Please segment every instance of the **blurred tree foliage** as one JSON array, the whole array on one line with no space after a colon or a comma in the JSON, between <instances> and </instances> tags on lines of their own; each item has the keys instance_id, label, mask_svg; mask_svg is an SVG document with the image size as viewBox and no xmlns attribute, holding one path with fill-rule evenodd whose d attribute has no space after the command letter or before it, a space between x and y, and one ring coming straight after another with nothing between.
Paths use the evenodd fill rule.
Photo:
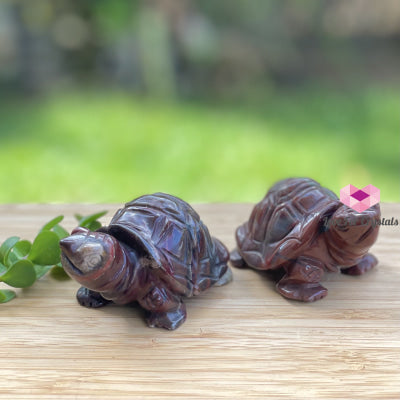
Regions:
<instances>
[{"instance_id":1,"label":"blurred tree foliage","mask_svg":"<svg viewBox=\"0 0 400 400\"><path fill-rule=\"evenodd\" d=\"M119 87L164 97L185 96L220 96L228 98L263 92L275 86L296 86L321 80L343 85L357 85L373 80L391 82L398 77L400 32L400 2L396 0L251 0L20 0L4 0L0 5L0 88L36 92L73 85L102 85Z\"/></svg>"},{"instance_id":2,"label":"blurred tree foliage","mask_svg":"<svg viewBox=\"0 0 400 400\"><path fill-rule=\"evenodd\" d=\"M381 188L383 201L398 201L399 147L392 145L398 137L398 93L400 62L400 0L1 0L0 5L0 166L1 202L40 201L118 201L148 192L161 190L179 195L190 201L256 201L275 180L293 175L308 175L337 190L351 182L360 188L371 183Z\"/></svg>"}]
</instances>

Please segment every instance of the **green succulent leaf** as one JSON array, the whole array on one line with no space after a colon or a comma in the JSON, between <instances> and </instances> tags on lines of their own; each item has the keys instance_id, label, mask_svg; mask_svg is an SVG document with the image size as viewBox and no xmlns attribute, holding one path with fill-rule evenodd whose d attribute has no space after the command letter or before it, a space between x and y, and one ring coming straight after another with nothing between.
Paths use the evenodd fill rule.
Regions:
<instances>
[{"instance_id":1,"label":"green succulent leaf","mask_svg":"<svg viewBox=\"0 0 400 400\"><path fill-rule=\"evenodd\" d=\"M18 236L13 236L5 240L0 247L0 281L17 288L22 288L31 286L35 281L43 276L50 271L52 276L61 280L70 279L64 270L60 261L61 252L59 244L60 240L70 235L59 223L63 220L64 216L60 215L47 222L41 229L32 244L29 240L20 240ZM91 230L96 230L101 227L101 223L96 220L106 214L106 211L101 212L85 216L75 214L80 226L85 227ZM0 303L4 303L11 300L16 296L15 292L8 290L0 290Z\"/></svg>"},{"instance_id":2,"label":"green succulent leaf","mask_svg":"<svg viewBox=\"0 0 400 400\"><path fill-rule=\"evenodd\" d=\"M95 231L103 226L102 225L99 221L94 221L92 222L91 222L87 228L92 231Z\"/></svg>"},{"instance_id":3,"label":"green succulent leaf","mask_svg":"<svg viewBox=\"0 0 400 400\"><path fill-rule=\"evenodd\" d=\"M19 240L14 246L11 251L20 259L21 259L27 256L29 253L31 249L32 245L30 241L26 240Z\"/></svg>"},{"instance_id":4,"label":"green succulent leaf","mask_svg":"<svg viewBox=\"0 0 400 400\"><path fill-rule=\"evenodd\" d=\"M58 265L56 266L55 266L51 269L50 273L52 277L58 280L65 280L70 279L69 275L67 274L62 266Z\"/></svg>"},{"instance_id":5,"label":"green succulent leaf","mask_svg":"<svg viewBox=\"0 0 400 400\"><path fill-rule=\"evenodd\" d=\"M61 222L64 218L63 214L54 218L48 222L42 227L40 232L47 231L49 231Z\"/></svg>"},{"instance_id":6,"label":"green succulent leaf","mask_svg":"<svg viewBox=\"0 0 400 400\"><path fill-rule=\"evenodd\" d=\"M68 236L69 236L69 232L65 230L62 226L59 225L55 225L52 230L55 232L60 240Z\"/></svg>"},{"instance_id":7,"label":"green succulent leaf","mask_svg":"<svg viewBox=\"0 0 400 400\"><path fill-rule=\"evenodd\" d=\"M0 276L7 272L8 269L7 268L4 264L0 263Z\"/></svg>"},{"instance_id":8,"label":"green succulent leaf","mask_svg":"<svg viewBox=\"0 0 400 400\"><path fill-rule=\"evenodd\" d=\"M96 220L98 219L105 215L107 212L108 211L103 211L101 212L100 212L83 217L77 214L75 216L77 219L79 223L79 226L87 228L93 230L91 229L91 225L93 222L97 222L99 226L97 227L101 227L101 223Z\"/></svg>"},{"instance_id":9,"label":"green succulent leaf","mask_svg":"<svg viewBox=\"0 0 400 400\"><path fill-rule=\"evenodd\" d=\"M31 250L27 258L35 264L44 265L54 265L60 262L60 257L61 251L59 245L59 237L55 232L51 231L44 231L39 233L33 242Z\"/></svg>"},{"instance_id":10,"label":"green succulent leaf","mask_svg":"<svg viewBox=\"0 0 400 400\"><path fill-rule=\"evenodd\" d=\"M5 303L11 300L16 297L16 293L14 291L8 290L0 290L0 303Z\"/></svg>"},{"instance_id":11,"label":"green succulent leaf","mask_svg":"<svg viewBox=\"0 0 400 400\"><path fill-rule=\"evenodd\" d=\"M36 279L40 279L43 276L50 270L54 267L51 265L39 265L35 264L33 265L36 275Z\"/></svg>"},{"instance_id":12,"label":"green succulent leaf","mask_svg":"<svg viewBox=\"0 0 400 400\"><path fill-rule=\"evenodd\" d=\"M4 262L5 266L9 268L19 260L24 259L27 255L29 252L31 247L31 243L29 241L25 240L20 240L13 245L13 247L10 247L11 244L15 242L15 239L8 244L6 253L4 255Z\"/></svg>"},{"instance_id":13,"label":"green succulent leaf","mask_svg":"<svg viewBox=\"0 0 400 400\"><path fill-rule=\"evenodd\" d=\"M9 268L19 260L18 256L12 251L10 250L7 254L5 258L5 265Z\"/></svg>"},{"instance_id":14,"label":"green succulent leaf","mask_svg":"<svg viewBox=\"0 0 400 400\"><path fill-rule=\"evenodd\" d=\"M36 280L36 273L33 264L28 260L19 260L9 268L9 269L4 275L0 276L0 280L13 287L22 288L31 286Z\"/></svg>"},{"instance_id":15,"label":"green succulent leaf","mask_svg":"<svg viewBox=\"0 0 400 400\"><path fill-rule=\"evenodd\" d=\"M20 239L20 238L16 236L12 236L5 240L0 247L0 263L1 261L4 265L7 256L10 251Z\"/></svg>"}]
</instances>

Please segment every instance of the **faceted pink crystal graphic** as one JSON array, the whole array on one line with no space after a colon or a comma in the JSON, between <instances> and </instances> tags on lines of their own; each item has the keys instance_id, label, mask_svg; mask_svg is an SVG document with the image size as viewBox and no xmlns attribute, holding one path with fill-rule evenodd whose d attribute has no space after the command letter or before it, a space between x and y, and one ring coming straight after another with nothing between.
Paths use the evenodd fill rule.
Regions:
<instances>
[{"instance_id":1,"label":"faceted pink crystal graphic","mask_svg":"<svg viewBox=\"0 0 400 400\"><path fill-rule=\"evenodd\" d=\"M359 212L362 212L376 204L380 202L380 190L371 184L361 189L358 188L350 184L346 186L340 190L340 201L344 204L350 207Z\"/></svg>"}]
</instances>

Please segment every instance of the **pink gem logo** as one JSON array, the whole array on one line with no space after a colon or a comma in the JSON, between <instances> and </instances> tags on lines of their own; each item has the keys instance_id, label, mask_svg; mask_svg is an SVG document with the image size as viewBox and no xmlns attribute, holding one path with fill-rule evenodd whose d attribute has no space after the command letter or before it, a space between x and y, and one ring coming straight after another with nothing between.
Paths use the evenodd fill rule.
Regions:
<instances>
[{"instance_id":1,"label":"pink gem logo","mask_svg":"<svg viewBox=\"0 0 400 400\"><path fill-rule=\"evenodd\" d=\"M360 189L350 184L340 190L340 201L344 204L359 212L362 212L376 204L380 202L380 190L373 185L369 185L361 189Z\"/></svg>"}]
</instances>

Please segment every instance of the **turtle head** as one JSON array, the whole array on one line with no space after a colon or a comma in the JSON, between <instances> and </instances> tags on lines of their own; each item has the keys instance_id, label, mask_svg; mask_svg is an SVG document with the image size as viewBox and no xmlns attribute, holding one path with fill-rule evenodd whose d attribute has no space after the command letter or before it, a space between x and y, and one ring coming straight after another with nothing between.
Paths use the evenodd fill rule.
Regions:
<instances>
[{"instance_id":1,"label":"turtle head","mask_svg":"<svg viewBox=\"0 0 400 400\"><path fill-rule=\"evenodd\" d=\"M99 232L92 232L85 228L80 227L73 230L71 236L65 238L60 241L60 245L62 254L62 264L66 272L81 284L85 277L93 276L96 272L100 272L113 262L115 252L116 240L111 236L107 234Z\"/></svg>"},{"instance_id":2,"label":"turtle head","mask_svg":"<svg viewBox=\"0 0 400 400\"><path fill-rule=\"evenodd\" d=\"M355 255L364 255L376 240L378 235L380 218L380 210L379 203L362 212L359 212L345 205L338 208L329 220L329 228L327 232L330 244L334 244L336 248L346 251L348 250Z\"/></svg>"}]
</instances>

